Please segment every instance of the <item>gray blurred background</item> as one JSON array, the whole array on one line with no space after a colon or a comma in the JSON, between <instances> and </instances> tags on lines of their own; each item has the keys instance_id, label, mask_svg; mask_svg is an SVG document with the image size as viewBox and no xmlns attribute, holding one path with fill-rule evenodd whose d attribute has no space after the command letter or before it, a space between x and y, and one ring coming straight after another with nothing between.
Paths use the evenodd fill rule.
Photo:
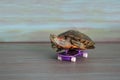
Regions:
<instances>
[{"instance_id":1,"label":"gray blurred background","mask_svg":"<svg viewBox=\"0 0 120 80\"><path fill-rule=\"evenodd\" d=\"M98 41L102 42L107 41L117 42L120 41L120 0L0 0L0 42L37 42L44 41L48 42L49 40L49 33L56 34L56 35L67 30L72 29L78 30L86 34L91 37L94 41Z\"/></svg>"}]
</instances>

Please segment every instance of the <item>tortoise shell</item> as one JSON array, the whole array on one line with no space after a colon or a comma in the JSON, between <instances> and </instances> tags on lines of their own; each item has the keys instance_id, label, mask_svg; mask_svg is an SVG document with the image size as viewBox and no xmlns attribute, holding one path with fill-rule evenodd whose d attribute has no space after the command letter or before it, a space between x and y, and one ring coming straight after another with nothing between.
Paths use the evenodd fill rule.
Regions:
<instances>
[{"instance_id":1,"label":"tortoise shell","mask_svg":"<svg viewBox=\"0 0 120 80\"><path fill-rule=\"evenodd\" d=\"M79 50L91 49L95 48L94 45L95 44L92 40L91 38L84 34L76 30L69 30L67 31L62 33L57 36L55 35L50 35L50 37L51 43L53 48L57 48L57 51L60 51L66 49L81 49Z\"/></svg>"}]
</instances>

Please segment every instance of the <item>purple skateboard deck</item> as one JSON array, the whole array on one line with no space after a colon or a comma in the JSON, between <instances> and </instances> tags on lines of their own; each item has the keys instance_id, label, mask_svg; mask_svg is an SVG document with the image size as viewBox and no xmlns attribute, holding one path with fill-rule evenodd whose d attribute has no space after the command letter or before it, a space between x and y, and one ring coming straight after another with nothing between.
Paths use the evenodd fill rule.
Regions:
<instances>
[{"instance_id":1,"label":"purple skateboard deck","mask_svg":"<svg viewBox=\"0 0 120 80\"><path fill-rule=\"evenodd\" d=\"M88 57L88 53L86 51L80 50L66 50L63 52L58 53L58 60L65 61L67 61L76 62L76 58L79 57L83 57L87 58Z\"/></svg>"}]
</instances>

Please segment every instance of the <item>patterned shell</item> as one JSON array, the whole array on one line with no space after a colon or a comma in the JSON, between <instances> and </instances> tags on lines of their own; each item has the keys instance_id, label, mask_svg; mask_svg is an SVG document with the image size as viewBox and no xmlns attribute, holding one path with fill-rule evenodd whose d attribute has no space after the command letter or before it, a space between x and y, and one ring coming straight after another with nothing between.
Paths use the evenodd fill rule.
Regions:
<instances>
[{"instance_id":1,"label":"patterned shell","mask_svg":"<svg viewBox=\"0 0 120 80\"><path fill-rule=\"evenodd\" d=\"M68 31L67 31L58 35L58 37L61 37L66 39L68 38L72 39L70 40L72 44L76 44L74 43L80 42L84 44L84 46L85 44L88 49L90 48L94 48L94 44L95 44L93 40L91 38L84 34L76 30L70 30Z\"/></svg>"},{"instance_id":2,"label":"patterned shell","mask_svg":"<svg viewBox=\"0 0 120 80\"><path fill-rule=\"evenodd\" d=\"M79 49L81 46L81 42L82 44L85 48L86 49L91 49L95 48L94 45L95 44L92 40L91 38L84 34L76 30L69 30L65 32L58 35L58 36L56 37L61 38L65 40L70 41L68 42L72 44L71 45L76 46L78 47L75 47ZM60 48L59 45L57 45L58 51L62 50L64 48ZM54 43L54 45L55 45L55 44Z\"/></svg>"}]
</instances>

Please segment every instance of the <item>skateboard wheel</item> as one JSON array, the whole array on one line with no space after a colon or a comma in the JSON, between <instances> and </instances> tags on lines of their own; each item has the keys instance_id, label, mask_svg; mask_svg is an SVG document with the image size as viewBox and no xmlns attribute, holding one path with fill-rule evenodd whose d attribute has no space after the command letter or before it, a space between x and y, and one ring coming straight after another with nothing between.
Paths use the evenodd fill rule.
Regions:
<instances>
[{"instance_id":1,"label":"skateboard wheel","mask_svg":"<svg viewBox=\"0 0 120 80\"><path fill-rule=\"evenodd\" d=\"M62 59L59 55L57 59L61 61L62 61Z\"/></svg>"},{"instance_id":2,"label":"skateboard wheel","mask_svg":"<svg viewBox=\"0 0 120 80\"><path fill-rule=\"evenodd\" d=\"M71 62L76 62L76 57L72 57L71 60Z\"/></svg>"},{"instance_id":3,"label":"skateboard wheel","mask_svg":"<svg viewBox=\"0 0 120 80\"><path fill-rule=\"evenodd\" d=\"M88 58L88 53L83 53L83 57L85 58Z\"/></svg>"}]
</instances>

